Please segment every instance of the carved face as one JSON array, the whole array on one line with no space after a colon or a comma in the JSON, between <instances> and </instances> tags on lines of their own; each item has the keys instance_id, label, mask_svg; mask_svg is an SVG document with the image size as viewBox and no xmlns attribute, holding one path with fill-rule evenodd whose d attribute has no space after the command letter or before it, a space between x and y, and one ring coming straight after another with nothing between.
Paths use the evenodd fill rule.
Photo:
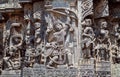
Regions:
<instances>
[{"instance_id":1,"label":"carved face","mask_svg":"<svg viewBox=\"0 0 120 77\"><path fill-rule=\"evenodd\" d=\"M41 24L40 22L36 22L35 25L35 27L36 29L40 28Z\"/></svg>"},{"instance_id":2,"label":"carved face","mask_svg":"<svg viewBox=\"0 0 120 77\"><path fill-rule=\"evenodd\" d=\"M101 28L107 28L107 23L108 22L104 21L102 22L101 22L100 26L101 24Z\"/></svg>"},{"instance_id":3,"label":"carved face","mask_svg":"<svg viewBox=\"0 0 120 77\"><path fill-rule=\"evenodd\" d=\"M55 26L57 30L61 30L63 28L62 24L59 24L55 25Z\"/></svg>"},{"instance_id":4,"label":"carved face","mask_svg":"<svg viewBox=\"0 0 120 77\"><path fill-rule=\"evenodd\" d=\"M41 11L38 11L33 14L33 15L35 19L41 19Z\"/></svg>"}]
</instances>

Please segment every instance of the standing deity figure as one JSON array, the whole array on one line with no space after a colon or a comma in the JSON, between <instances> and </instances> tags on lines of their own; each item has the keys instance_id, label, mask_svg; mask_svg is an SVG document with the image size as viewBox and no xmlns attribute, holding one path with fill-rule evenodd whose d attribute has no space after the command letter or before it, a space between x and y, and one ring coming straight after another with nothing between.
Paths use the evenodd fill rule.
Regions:
<instances>
[{"instance_id":1,"label":"standing deity figure","mask_svg":"<svg viewBox=\"0 0 120 77\"><path fill-rule=\"evenodd\" d=\"M42 40L41 25L41 23L39 22L35 22L35 40L36 48L37 48L41 47L39 45L41 44Z\"/></svg>"},{"instance_id":2,"label":"standing deity figure","mask_svg":"<svg viewBox=\"0 0 120 77\"><path fill-rule=\"evenodd\" d=\"M34 59L35 55L34 44L33 40L34 42L34 36L32 32L32 28L31 23L32 23L30 19L27 19L27 23L26 32L25 40L26 46L25 59L26 67L32 67L35 61L35 57Z\"/></svg>"},{"instance_id":3,"label":"standing deity figure","mask_svg":"<svg viewBox=\"0 0 120 77\"><path fill-rule=\"evenodd\" d=\"M110 57L110 49L109 51L111 44L109 37L109 31L107 29L108 25L106 21L104 20L102 20L99 22L100 26L100 32L98 38L96 39L97 43L96 48L101 49L95 53L99 53L95 56L99 57L98 56L100 57L99 61L102 60L107 61L111 60L109 59ZM100 46L102 47L99 47Z\"/></svg>"},{"instance_id":4,"label":"standing deity figure","mask_svg":"<svg viewBox=\"0 0 120 77\"><path fill-rule=\"evenodd\" d=\"M27 48L25 49L29 49L33 48L33 44L34 36L33 36L31 28L32 28L31 25L31 21L29 19L28 22L26 29L26 33L25 40L26 46Z\"/></svg>"},{"instance_id":5,"label":"standing deity figure","mask_svg":"<svg viewBox=\"0 0 120 77\"><path fill-rule=\"evenodd\" d=\"M95 35L93 29L91 26L92 25L91 22L92 22L91 19L85 19L85 21L86 23L83 22L83 25L88 27L85 27L85 28L82 35L83 38L82 43L83 57L86 58L90 58L94 56L93 54L93 52L94 54L93 49L95 38L94 39Z\"/></svg>"},{"instance_id":6,"label":"standing deity figure","mask_svg":"<svg viewBox=\"0 0 120 77\"><path fill-rule=\"evenodd\" d=\"M45 62L44 57L45 45L44 41L45 41L44 37L44 33L42 29L42 26L40 21L36 21L38 22L35 22L34 26L35 24L35 48L36 58L37 62L41 64L42 63L43 64ZM39 57L39 61L38 59Z\"/></svg>"}]
</instances>

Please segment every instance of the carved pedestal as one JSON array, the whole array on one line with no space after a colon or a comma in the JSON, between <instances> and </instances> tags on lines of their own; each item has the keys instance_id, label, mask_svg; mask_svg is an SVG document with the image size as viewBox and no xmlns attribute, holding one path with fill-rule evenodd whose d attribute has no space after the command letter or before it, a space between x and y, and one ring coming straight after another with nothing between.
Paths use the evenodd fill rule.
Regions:
<instances>
[{"instance_id":1,"label":"carved pedestal","mask_svg":"<svg viewBox=\"0 0 120 77\"><path fill-rule=\"evenodd\" d=\"M79 68L80 72L80 77L96 77L95 74L95 69L94 65L95 67L94 63L94 59L81 59L80 62L80 67L79 65L80 70Z\"/></svg>"},{"instance_id":2,"label":"carved pedestal","mask_svg":"<svg viewBox=\"0 0 120 77\"><path fill-rule=\"evenodd\" d=\"M19 70L12 70L10 71L2 71L2 75L0 77L21 77L21 71Z\"/></svg>"},{"instance_id":3,"label":"carved pedestal","mask_svg":"<svg viewBox=\"0 0 120 77\"><path fill-rule=\"evenodd\" d=\"M48 69L43 65L37 65L39 64L36 65L32 68L24 68L23 71L23 77L79 77L79 70L75 68L68 69L64 68L56 69Z\"/></svg>"},{"instance_id":4,"label":"carved pedestal","mask_svg":"<svg viewBox=\"0 0 120 77\"><path fill-rule=\"evenodd\" d=\"M96 77L112 77L111 74L111 63L106 61L100 61L102 62L97 62L96 65Z\"/></svg>"}]
</instances>

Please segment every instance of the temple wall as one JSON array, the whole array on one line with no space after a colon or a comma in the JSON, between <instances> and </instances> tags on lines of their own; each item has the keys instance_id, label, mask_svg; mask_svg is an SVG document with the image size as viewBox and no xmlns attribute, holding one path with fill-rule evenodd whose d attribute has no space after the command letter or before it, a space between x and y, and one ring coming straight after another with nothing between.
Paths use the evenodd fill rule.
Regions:
<instances>
[{"instance_id":1,"label":"temple wall","mask_svg":"<svg viewBox=\"0 0 120 77\"><path fill-rule=\"evenodd\" d=\"M0 71L1 77L58 77L119 77L118 70L119 72L120 56L120 30L119 5L119 1L103 0L40 0L42 1L36 0L10 0L5 3L0 2L0 59Z\"/></svg>"}]
</instances>

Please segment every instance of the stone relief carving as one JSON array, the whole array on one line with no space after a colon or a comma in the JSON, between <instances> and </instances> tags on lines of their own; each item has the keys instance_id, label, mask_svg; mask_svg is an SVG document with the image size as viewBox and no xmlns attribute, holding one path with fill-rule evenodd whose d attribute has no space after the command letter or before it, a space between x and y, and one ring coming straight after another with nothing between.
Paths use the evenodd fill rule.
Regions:
<instances>
[{"instance_id":1,"label":"stone relief carving","mask_svg":"<svg viewBox=\"0 0 120 77\"><path fill-rule=\"evenodd\" d=\"M42 50L46 48L44 48L45 46L44 45L44 41L43 37L44 37L42 33L41 26L42 26L40 22L35 22L34 26L35 24L35 38L36 42L35 40L35 45L36 49L35 47L36 51L35 49L36 56L40 57L41 55L41 58L44 57L43 54L44 50ZM41 64L42 59L41 61L39 61Z\"/></svg>"},{"instance_id":2,"label":"stone relief carving","mask_svg":"<svg viewBox=\"0 0 120 77\"><path fill-rule=\"evenodd\" d=\"M92 20L90 19L85 19L82 23L83 26L85 26L82 36L83 38L82 43L83 57L85 58L89 58L93 57L93 53L92 55L93 51L93 50L95 38L94 39L95 35L93 29L91 26L92 26Z\"/></svg>"},{"instance_id":3,"label":"stone relief carving","mask_svg":"<svg viewBox=\"0 0 120 77\"><path fill-rule=\"evenodd\" d=\"M19 9L14 9L14 13L12 12L7 12L4 14L9 16L4 16L8 19L0 22L2 22L6 25L3 32L4 33L3 38L3 43L4 49L3 54L3 58L0 62L0 70L10 71L17 70L21 70L21 74L25 76L29 76L34 77L39 76L50 77L54 76L58 77L62 76L67 77L72 76L70 77L75 77L80 74L81 77L84 76L89 76L93 77L98 76L105 76L110 75L110 64L119 64L120 62L120 50L119 52L120 46L120 30L119 19L115 18L114 20L110 20L111 16L109 16L109 6L108 0L101 0L97 1L93 0L82 0L79 2L80 0L74 0L76 1L68 0L70 1L64 0L61 1L57 0L48 0L44 1L34 1L30 3L24 2L26 3L21 3L22 8L24 8L23 10ZM17 0L12 0L8 3L17 8L18 6L18 2ZM76 58L79 59L79 56L75 55L77 54L81 54L82 52L82 55L79 61L80 61L80 65L79 66L79 62L76 62ZM78 3L81 7L81 17L77 17L79 16L78 9L79 8ZM78 50L77 45L79 46L80 43L81 50ZM16 5L13 5L12 1L16 1L15 2ZM78 29L82 30L82 33L79 33ZM2 77L6 77L6 74L5 76ZM18 15L20 14L21 16ZM111 25L112 22L112 26Z\"/></svg>"},{"instance_id":4,"label":"stone relief carving","mask_svg":"<svg viewBox=\"0 0 120 77\"><path fill-rule=\"evenodd\" d=\"M93 0L82 0L82 4L81 2L82 6L81 7L82 9L82 18L83 20L86 16L93 15Z\"/></svg>"},{"instance_id":5,"label":"stone relief carving","mask_svg":"<svg viewBox=\"0 0 120 77\"><path fill-rule=\"evenodd\" d=\"M26 29L25 42L25 46L26 44L25 48L26 46L25 59L26 66L30 66L30 67L34 64L35 60L35 55L34 44L33 40L34 42L34 36L32 32L34 31L32 29L31 31L32 25L32 20L30 19L26 19L27 23Z\"/></svg>"},{"instance_id":6,"label":"stone relief carving","mask_svg":"<svg viewBox=\"0 0 120 77\"><path fill-rule=\"evenodd\" d=\"M111 33L113 36L115 40L114 39L114 43L111 47L112 60L113 64L117 64L115 63L119 64L120 60L119 62L119 53L120 55L119 50L119 23L113 23L114 25L113 29L114 27L114 32Z\"/></svg>"},{"instance_id":7,"label":"stone relief carving","mask_svg":"<svg viewBox=\"0 0 120 77\"><path fill-rule=\"evenodd\" d=\"M10 29L10 36L6 37L8 38L9 37L8 41L9 39L9 41L7 49L7 52L6 49L4 55L5 53L5 55L3 59L4 61L7 65L8 66L3 68L7 70L7 69L9 70L16 69L20 69L21 59L21 53L20 55L21 51L23 42L23 38L22 29L23 27L21 23L12 23Z\"/></svg>"},{"instance_id":8,"label":"stone relief carving","mask_svg":"<svg viewBox=\"0 0 120 77\"><path fill-rule=\"evenodd\" d=\"M109 52L110 50L111 43L109 38L109 31L107 30L108 25L107 22L104 19L102 19L98 22L100 24L100 32L99 35L96 41L99 43L97 45L96 48L98 48L98 49L100 48L100 49L103 49L103 51L100 50L100 51L97 52L98 53L97 56L101 57L101 58L104 58L105 61L109 61L110 60L110 52ZM99 53L100 53L100 54ZM104 54L105 53L105 54ZM101 55L101 56L100 56Z\"/></svg>"},{"instance_id":9,"label":"stone relief carving","mask_svg":"<svg viewBox=\"0 0 120 77\"><path fill-rule=\"evenodd\" d=\"M46 33L47 38L47 42L46 46L47 48L46 52L49 53L49 56L51 60L50 61L48 64L49 68L53 63L58 63L56 64L61 65L65 64L66 60L67 62L66 57L68 57L68 66L72 66L73 64L71 58L72 60L72 54L74 53L71 49L73 48L73 44L72 39L73 41L72 35L73 37L74 30L71 23L70 23L72 20L68 14L69 14L69 10L65 10L63 9L66 17L66 21L64 23L59 17L59 19L53 18L53 20L55 19L55 21L52 26L50 25L48 26L46 32L47 30L47 35ZM62 13L58 11L58 14ZM55 11L57 13L53 8L53 12ZM53 14L55 14L54 12Z\"/></svg>"}]
</instances>

